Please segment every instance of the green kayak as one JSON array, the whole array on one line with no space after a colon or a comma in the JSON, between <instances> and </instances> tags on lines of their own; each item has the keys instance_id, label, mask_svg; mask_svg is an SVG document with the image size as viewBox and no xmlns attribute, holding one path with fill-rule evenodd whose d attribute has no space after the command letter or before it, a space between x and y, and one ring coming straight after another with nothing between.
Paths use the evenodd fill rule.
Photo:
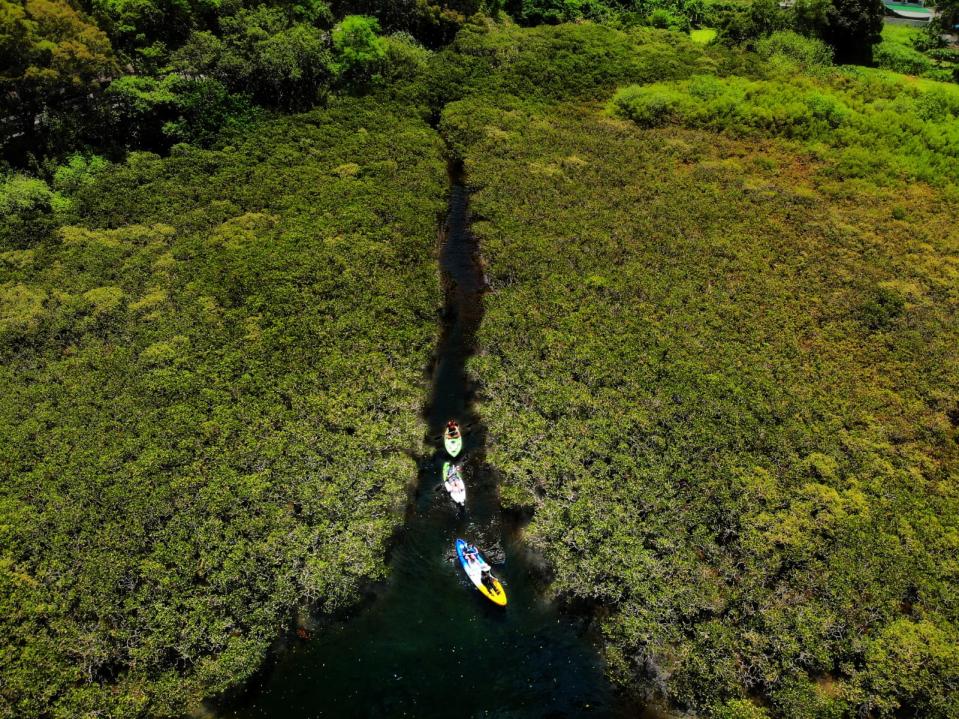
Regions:
<instances>
[{"instance_id":1,"label":"green kayak","mask_svg":"<svg viewBox=\"0 0 959 719\"><path fill-rule=\"evenodd\" d=\"M451 433L447 430L444 434L444 442L445 448L451 457L455 458L460 452L462 448L462 437L458 429L455 432L455 436L451 436Z\"/></svg>"}]
</instances>

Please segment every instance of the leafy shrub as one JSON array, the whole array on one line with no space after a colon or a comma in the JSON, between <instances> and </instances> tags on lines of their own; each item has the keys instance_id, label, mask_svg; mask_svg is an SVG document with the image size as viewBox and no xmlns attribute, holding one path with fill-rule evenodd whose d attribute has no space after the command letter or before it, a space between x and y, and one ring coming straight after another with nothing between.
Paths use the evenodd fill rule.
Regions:
<instances>
[{"instance_id":1,"label":"leafy shrub","mask_svg":"<svg viewBox=\"0 0 959 719\"><path fill-rule=\"evenodd\" d=\"M929 621L902 618L882 629L878 636L869 639L865 653L866 665L858 680L859 688L863 693L863 703L873 707L882 716L892 716L906 708L927 717L952 717L959 708L959 702L953 689L959 681L959 634L952 625L941 626Z\"/></svg>"},{"instance_id":2,"label":"leafy shrub","mask_svg":"<svg viewBox=\"0 0 959 719\"><path fill-rule=\"evenodd\" d=\"M748 700L730 700L715 710L712 716L716 719L768 719L768 714L763 708Z\"/></svg>"},{"instance_id":3,"label":"leafy shrub","mask_svg":"<svg viewBox=\"0 0 959 719\"><path fill-rule=\"evenodd\" d=\"M473 373L483 379L490 462L503 474L502 500L532 515L523 537L546 555L555 571L554 592L567 601L600 604L608 667L617 680L641 693L652 685L696 716L777 717L921 716L942 719L955 715L956 554L959 531L954 422L955 346L954 190L894 180L891 188L819 178L815 166L854 150L872 182L909 167L948 187L956 177L952 103L958 89L908 81L881 71L829 71L775 82L713 76L630 88L618 94L619 112L658 119L657 107L682 127L642 130L600 117L591 103L541 103L492 95L452 108L470 180L490 285ZM890 221L890 209L905 202L911 210L906 221ZM756 142L755 137L793 137L794 142ZM926 127L922 114L945 118Z\"/></svg>"},{"instance_id":4,"label":"leafy shrub","mask_svg":"<svg viewBox=\"0 0 959 719\"><path fill-rule=\"evenodd\" d=\"M933 48L926 51L926 55L934 60L942 62L959 63L959 48L951 47L945 48Z\"/></svg>"},{"instance_id":5,"label":"leafy shrub","mask_svg":"<svg viewBox=\"0 0 959 719\"><path fill-rule=\"evenodd\" d=\"M387 54L387 44L378 34L380 28L377 19L369 17L352 15L346 17L333 29L332 36L336 72L349 83L367 83L382 70Z\"/></svg>"},{"instance_id":6,"label":"leafy shrub","mask_svg":"<svg viewBox=\"0 0 959 719\"><path fill-rule=\"evenodd\" d=\"M680 85L658 84L631 87L618 91L611 103L612 110L639 123L661 124L669 120L685 122L695 126L727 129L739 135L759 131L790 137L813 138L841 125L850 114L849 108L833 96L810 89L801 90L776 82L743 80L739 78L718 79L710 76L700 76Z\"/></svg>"},{"instance_id":7,"label":"leafy shrub","mask_svg":"<svg viewBox=\"0 0 959 719\"><path fill-rule=\"evenodd\" d=\"M619 113L643 127L657 127L672 121L684 99L683 94L664 88L656 88L652 90L639 86L632 86L618 92L614 98L613 104Z\"/></svg>"},{"instance_id":8,"label":"leafy shrub","mask_svg":"<svg viewBox=\"0 0 959 719\"><path fill-rule=\"evenodd\" d=\"M56 200L56 195L44 181L19 173L14 173L4 176L0 174L0 250L16 247L23 248L35 244L45 237L52 229L53 223L50 213Z\"/></svg>"},{"instance_id":9,"label":"leafy shrub","mask_svg":"<svg viewBox=\"0 0 959 719\"><path fill-rule=\"evenodd\" d=\"M617 92L610 104L611 111L644 123L667 121L743 135L758 133L832 145L839 150L829 157L838 173L847 177L870 177L885 184L902 175L940 184L959 179L959 129L955 120L959 115L959 88L940 84L908 84L901 76L862 68L820 73L820 79L798 76L785 80L749 80L737 77L722 78L699 76L687 81L629 87ZM668 113L662 105L668 97Z\"/></svg>"},{"instance_id":10,"label":"leafy shrub","mask_svg":"<svg viewBox=\"0 0 959 719\"><path fill-rule=\"evenodd\" d=\"M925 55L912 48L903 45L886 42L882 42L874 49L874 58L877 65L881 68L905 74L916 75L922 75L933 67L932 61Z\"/></svg>"},{"instance_id":11,"label":"leafy shrub","mask_svg":"<svg viewBox=\"0 0 959 719\"><path fill-rule=\"evenodd\" d=\"M441 144L425 122L403 105L366 98L336 102L324 110L263 124L219 151L180 145L166 158L138 152L87 177L92 161L71 162L59 181L72 189L71 225L60 228L58 242L29 237L34 251L0 252L0 653L0 713L12 716L182 716L206 698L250 677L297 605L335 613L358 601L363 583L385 576L385 544L398 524L414 467L404 452L421 439L422 372L436 337L432 310L440 296L432 250L447 183ZM2 209L49 214L50 188L16 176L3 183ZM351 163L364 166L362 179L333 171Z\"/></svg>"},{"instance_id":12,"label":"leafy shrub","mask_svg":"<svg viewBox=\"0 0 959 719\"><path fill-rule=\"evenodd\" d=\"M175 96L176 117L163 124L162 131L171 141L209 145L225 130L235 130L249 126L263 113L253 105L250 97L244 94L230 93L222 83L212 78L188 78L176 76L172 86Z\"/></svg>"},{"instance_id":13,"label":"leafy shrub","mask_svg":"<svg viewBox=\"0 0 959 719\"><path fill-rule=\"evenodd\" d=\"M118 127L125 137L142 147L165 148L173 141L182 141L208 145L225 128L236 128L250 124L258 115L249 96L230 92L222 82L214 77L193 76L176 73L159 78L128 76L119 79L111 84L107 91L115 102Z\"/></svg>"},{"instance_id":14,"label":"leafy shrub","mask_svg":"<svg viewBox=\"0 0 959 719\"><path fill-rule=\"evenodd\" d=\"M664 78L687 77L698 69L705 70L715 66L704 49L680 34L647 28L636 28L627 32L589 22L553 26L544 25L528 29L509 24L471 23L464 27L452 47L435 55L431 104L438 107L469 94L495 94L556 99L574 97L603 97L617 85L627 82L649 82Z\"/></svg>"},{"instance_id":15,"label":"leafy shrub","mask_svg":"<svg viewBox=\"0 0 959 719\"><path fill-rule=\"evenodd\" d=\"M757 0L749 3L732 3L726 6L722 12L717 12L716 22L720 37L732 44L751 44L760 38L775 32L788 29L790 25L790 17L775 0Z\"/></svg>"},{"instance_id":16,"label":"leafy shrub","mask_svg":"<svg viewBox=\"0 0 959 719\"><path fill-rule=\"evenodd\" d=\"M533 25L542 24L555 24L584 18L595 20L601 20L613 14L610 4L601 0L521 0L521 6L517 18L522 22Z\"/></svg>"},{"instance_id":17,"label":"leafy shrub","mask_svg":"<svg viewBox=\"0 0 959 719\"><path fill-rule=\"evenodd\" d=\"M832 50L823 42L816 38L807 37L791 31L778 31L759 40L755 47L757 54L767 62L780 58L785 58L793 69L797 68L807 73L811 73L819 69L832 66Z\"/></svg>"},{"instance_id":18,"label":"leafy shrub","mask_svg":"<svg viewBox=\"0 0 959 719\"><path fill-rule=\"evenodd\" d=\"M683 14L679 14L665 8L660 7L653 10L648 17L648 21L651 26L661 29L665 29L683 32L688 32L690 25L690 20Z\"/></svg>"},{"instance_id":19,"label":"leafy shrub","mask_svg":"<svg viewBox=\"0 0 959 719\"><path fill-rule=\"evenodd\" d=\"M221 17L219 22L220 36L204 31L195 31L184 46L173 55L173 63L178 70L192 77L209 75L218 80L232 92L248 94L262 104L290 109L310 107L324 94L332 79L332 60L329 33L308 23L296 21L283 7L258 6L254 8L244 8L234 14Z\"/></svg>"},{"instance_id":20,"label":"leafy shrub","mask_svg":"<svg viewBox=\"0 0 959 719\"><path fill-rule=\"evenodd\" d=\"M692 41L698 44L705 45L712 43L716 39L718 34L714 28L701 28L701 29L690 30L690 37Z\"/></svg>"},{"instance_id":21,"label":"leafy shrub","mask_svg":"<svg viewBox=\"0 0 959 719\"><path fill-rule=\"evenodd\" d=\"M384 38L385 46L385 60L384 79L387 85L407 81L424 81L430 66L432 52L417 42L413 36L406 33L395 33Z\"/></svg>"},{"instance_id":22,"label":"leafy shrub","mask_svg":"<svg viewBox=\"0 0 959 719\"><path fill-rule=\"evenodd\" d=\"M879 287L872 298L861 306L859 313L860 319L867 328L874 331L889 329L897 318L901 316L905 307L905 301L899 294L889 287Z\"/></svg>"},{"instance_id":23,"label":"leafy shrub","mask_svg":"<svg viewBox=\"0 0 959 719\"><path fill-rule=\"evenodd\" d=\"M53 178L53 186L57 191L70 194L93 183L97 175L107 169L109 165L108 161L104 158L95 154L85 155L77 153L71 156L66 163L55 170Z\"/></svg>"}]
</instances>

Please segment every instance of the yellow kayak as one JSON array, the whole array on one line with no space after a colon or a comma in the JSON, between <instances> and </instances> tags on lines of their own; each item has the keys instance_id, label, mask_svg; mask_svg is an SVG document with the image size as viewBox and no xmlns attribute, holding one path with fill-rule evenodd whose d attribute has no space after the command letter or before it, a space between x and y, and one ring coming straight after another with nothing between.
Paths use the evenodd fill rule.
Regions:
<instances>
[{"instance_id":1,"label":"yellow kayak","mask_svg":"<svg viewBox=\"0 0 959 719\"><path fill-rule=\"evenodd\" d=\"M467 549L470 545L464 539L456 539L456 546L457 555L466 574L477 589L486 597L495 604L499 606L506 606L507 600L505 591L499 580L493 577L491 583L493 587L489 587L482 581L482 569L489 566L477 549L472 556L467 556Z\"/></svg>"}]
</instances>

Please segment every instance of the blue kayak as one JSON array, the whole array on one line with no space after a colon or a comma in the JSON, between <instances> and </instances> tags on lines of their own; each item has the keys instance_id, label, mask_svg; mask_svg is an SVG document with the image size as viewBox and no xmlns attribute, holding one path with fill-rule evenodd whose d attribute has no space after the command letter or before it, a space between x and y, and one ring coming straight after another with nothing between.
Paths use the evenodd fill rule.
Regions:
<instances>
[{"instance_id":1,"label":"blue kayak","mask_svg":"<svg viewBox=\"0 0 959 719\"><path fill-rule=\"evenodd\" d=\"M498 579L492 578L492 588L486 586L482 579L482 570L490 566L477 550L475 559L469 559L465 554L468 544L464 539L456 539L456 552L462 567L471 581L482 594L499 606L505 606L507 602L506 593Z\"/></svg>"}]
</instances>

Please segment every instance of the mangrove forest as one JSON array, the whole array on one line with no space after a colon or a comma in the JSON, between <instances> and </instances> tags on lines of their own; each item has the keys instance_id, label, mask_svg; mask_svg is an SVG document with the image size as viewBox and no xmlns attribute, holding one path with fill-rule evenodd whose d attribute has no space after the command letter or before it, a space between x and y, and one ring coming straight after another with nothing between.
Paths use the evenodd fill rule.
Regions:
<instances>
[{"instance_id":1,"label":"mangrove forest","mask_svg":"<svg viewBox=\"0 0 959 719\"><path fill-rule=\"evenodd\" d=\"M959 719L959 10L955 0L932 4L844 0L0 0L0 719L306 719L311 717L737 719Z\"/></svg>"}]
</instances>

